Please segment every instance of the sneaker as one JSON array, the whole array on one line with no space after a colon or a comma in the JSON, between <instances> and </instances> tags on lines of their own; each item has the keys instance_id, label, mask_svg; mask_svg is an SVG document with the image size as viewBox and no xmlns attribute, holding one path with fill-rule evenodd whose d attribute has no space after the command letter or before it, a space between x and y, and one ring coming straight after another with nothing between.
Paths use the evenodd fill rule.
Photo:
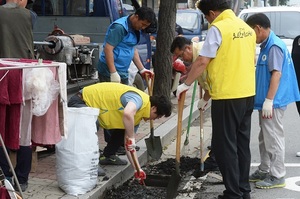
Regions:
<instances>
[{"instance_id":1,"label":"sneaker","mask_svg":"<svg viewBox=\"0 0 300 199\"><path fill-rule=\"evenodd\" d=\"M277 177L271 176L270 175L262 181L256 182L256 184L255 184L257 188L263 189L280 188L284 187L286 186L284 177L280 178L275 178Z\"/></svg>"},{"instance_id":2,"label":"sneaker","mask_svg":"<svg viewBox=\"0 0 300 199\"><path fill-rule=\"evenodd\" d=\"M116 153L116 155L125 155L126 153L125 147L121 146L120 146Z\"/></svg>"},{"instance_id":3,"label":"sneaker","mask_svg":"<svg viewBox=\"0 0 300 199\"><path fill-rule=\"evenodd\" d=\"M117 152L116 151L116 155L126 155L126 151L124 146L120 146ZM138 147L137 145L135 148L136 151L139 151L140 149L139 145Z\"/></svg>"},{"instance_id":4,"label":"sneaker","mask_svg":"<svg viewBox=\"0 0 300 199\"><path fill-rule=\"evenodd\" d=\"M102 166L98 165L98 176L105 176L106 175L104 169L100 167Z\"/></svg>"},{"instance_id":5,"label":"sneaker","mask_svg":"<svg viewBox=\"0 0 300 199\"><path fill-rule=\"evenodd\" d=\"M268 174L268 172L265 172L258 169L259 170L257 170L252 174L249 176L249 181L252 182L256 182L264 180L267 176Z\"/></svg>"},{"instance_id":6,"label":"sneaker","mask_svg":"<svg viewBox=\"0 0 300 199\"><path fill-rule=\"evenodd\" d=\"M300 152L297 152L296 155L298 157L300 157Z\"/></svg>"},{"instance_id":7,"label":"sneaker","mask_svg":"<svg viewBox=\"0 0 300 199\"><path fill-rule=\"evenodd\" d=\"M19 184L22 191L23 192L25 192L28 187L28 182L24 182L26 183ZM14 187L14 189L17 191L19 191L17 184L15 182Z\"/></svg>"},{"instance_id":8,"label":"sneaker","mask_svg":"<svg viewBox=\"0 0 300 199\"><path fill-rule=\"evenodd\" d=\"M100 157L100 161L99 161L101 165L126 165L127 163L127 161L119 158L119 157L115 155L111 155L110 157L104 157L106 156Z\"/></svg>"}]
</instances>

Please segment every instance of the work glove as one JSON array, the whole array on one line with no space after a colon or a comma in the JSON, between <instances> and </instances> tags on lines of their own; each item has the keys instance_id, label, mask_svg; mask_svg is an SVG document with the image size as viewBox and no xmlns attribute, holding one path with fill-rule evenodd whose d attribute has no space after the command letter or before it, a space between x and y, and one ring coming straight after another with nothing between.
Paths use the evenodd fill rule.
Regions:
<instances>
[{"instance_id":1,"label":"work glove","mask_svg":"<svg viewBox=\"0 0 300 199\"><path fill-rule=\"evenodd\" d=\"M152 79L154 74L153 72L147 69L143 68L142 70L139 70L139 72L144 79L145 79L146 75L147 74L150 79Z\"/></svg>"},{"instance_id":2,"label":"work glove","mask_svg":"<svg viewBox=\"0 0 300 199\"><path fill-rule=\"evenodd\" d=\"M184 83L180 85L177 87L176 97L177 95L178 101L180 98L181 93L185 92L191 87L189 86Z\"/></svg>"},{"instance_id":3,"label":"work glove","mask_svg":"<svg viewBox=\"0 0 300 199\"><path fill-rule=\"evenodd\" d=\"M197 106L199 110L205 110L205 106L206 107L208 103L209 102L203 99L205 98L201 98L198 103L198 106Z\"/></svg>"},{"instance_id":4,"label":"work glove","mask_svg":"<svg viewBox=\"0 0 300 199\"><path fill-rule=\"evenodd\" d=\"M139 174L137 170L135 170L134 175L135 179L139 180L140 184L143 184L143 182L146 178L146 174L142 169L139 170Z\"/></svg>"},{"instance_id":5,"label":"work glove","mask_svg":"<svg viewBox=\"0 0 300 199\"><path fill-rule=\"evenodd\" d=\"M188 71L186 71L186 67L183 62L184 61L182 61L178 59L176 59L173 63L173 68L177 71L183 74L184 74Z\"/></svg>"},{"instance_id":6,"label":"work glove","mask_svg":"<svg viewBox=\"0 0 300 199\"><path fill-rule=\"evenodd\" d=\"M113 73L110 73L110 80L111 82L115 82L120 83L121 81L121 79L117 71Z\"/></svg>"},{"instance_id":7,"label":"work glove","mask_svg":"<svg viewBox=\"0 0 300 199\"><path fill-rule=\"evenodd\" d=\"M274 101L266 98L265 99L265 100L262 107L262 118L264 118L268 119L272 118L273 102Z\"/></svg>"},{"instance_id":8,"label":"work glove","mask_svg":"<svg viewBox=\"0 0 300 199\"><path fill-rule=\"evenodd\" d=\"M127 138L125 145L127 151L131 152L135 151L136 143L135 142L135 138Z\"/></svg>"}]
</instances>

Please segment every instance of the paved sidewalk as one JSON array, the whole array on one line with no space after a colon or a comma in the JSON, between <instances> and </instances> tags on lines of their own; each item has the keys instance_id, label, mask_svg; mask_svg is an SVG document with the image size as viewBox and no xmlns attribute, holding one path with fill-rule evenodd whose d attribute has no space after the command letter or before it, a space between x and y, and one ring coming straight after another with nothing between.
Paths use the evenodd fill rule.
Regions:
<instances>
[{"instance_id":1,"label":"paved sidewalk","mask_svg":"<svg viewBox=\"0 0 300 199\"><path fill-rule=\"evenodd\" d=\"M117 186L125 182L133 176L133 170L130 164L123 166L102 166L106 172L106 178L110 178L106 180L102 177L98 177L98 182L96 187L88 193L76 197L67 194L59 188L56 178L56 167L55 169L56 161L55 154L52 155L39 159L35 171L30 174L29 185L28 189L23 194L25 198L36 199L71 199L75 198L84 199L100 199L105 190L110 188L114 185ZM171 98L174 106L172 115L167 118L163 118L154 121L154 131L156 136L160 136L163 147L170 145L175 138L177 129L177 99L172 94ZM150 123L141 122L139 129L136 136L137 144L141 148L138 152L138 156L141 166L148 162L149 158L147 154L146 147L144 139L147 138L150 131ZM191 98L193 89L191 88L187 93L185 103L185 107L183 115L183 128L186 128L190 111ZM199 95L197 91L192 114L192 121L196 119L199 115L199 111L197 109L198 97ZM105 144L103 136L100 136L100 148L104 148ZM119 156L122 158L127 159L127 156ZM185 142L183 138L181 142Z\"/></svg>"}]
</instances>

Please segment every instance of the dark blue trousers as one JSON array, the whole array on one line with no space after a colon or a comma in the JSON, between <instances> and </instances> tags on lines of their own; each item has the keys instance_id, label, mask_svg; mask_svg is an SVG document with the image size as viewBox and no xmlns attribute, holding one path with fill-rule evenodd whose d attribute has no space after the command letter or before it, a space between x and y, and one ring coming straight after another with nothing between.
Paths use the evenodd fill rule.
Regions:
<instances>
[{"instance_id":1,"label":"dark blue trousers","mask_svg":"<svg viewBox=\"0 0 300 199\"><path fill-rule=\"evenodd\" d=\"M17 153L17 157L15 171L17 177L20 184L26 183L28 180L29 175L31 168L32 154L32 150L31 146L20 146L20 148L16 151ZM13 175L11 171L10 170L9 164L4 153L4 151L2 147L0 147L0 167L2 168L3 172L6 177L12 177ZM8 150L8 154L10 152L9 148Z\"/></svg>"},{"instance_id":2,"label":"dark blue trousers","mask_svg":"<svg viewBox=\"0 0 300 199\"><path fill-rule=\"evenodd\" d=\"M250 147L251 116L253 111L254 103L254 97L248 97L246 98L219 100L213 100L211 108L212 112L212 147L217 163L222 174L223 180L225 186L224 199L242 199L243 195L247 195L251 190L249 182L249 173L251 160Z\"/></svg>"}]
</instances>

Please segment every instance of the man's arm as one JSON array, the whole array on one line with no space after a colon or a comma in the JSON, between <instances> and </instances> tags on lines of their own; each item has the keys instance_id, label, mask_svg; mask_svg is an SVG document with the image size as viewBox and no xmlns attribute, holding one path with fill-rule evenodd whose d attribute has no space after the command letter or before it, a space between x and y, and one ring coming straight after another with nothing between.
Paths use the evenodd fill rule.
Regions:
<instances>
[{"instance_id":1,"label":"man's arm","mask_svg":"<svg viewBox=\"0 0 300 199\"><path fill-rule=\"evenodd\" d=\"M152 78L154 74L153 72L145 68L144 67L140 59L139 54L137 49L135 49L133 60L134 63L138 69L139 73L141 74L144 79L145 77L145 75L148 74L150 79L151 78Z\"/></svg>"},{"instance_id":2,"label":"man's arm","mask_svg":"<svg viewBox=\"0 0 300 199\"><path fill-rule=\"evenodd\" d=\"M267 95L263 104L262 109L262 118L264 118L268 119L272 118L273 112L273 100L275 96L279 86L281 75L282 67L284 58L283 53L280 48L275 45L271 47L269 52L268 67L271 74L270 84Z\"/></svg>"},{"instance_id":3,"label":"man's arm","mask_svg":"<svg viewBox=\"0 0 300 199\"><path fill-rule=\"evenodd\" d=\"M106 38L106 43L104 49L105 57L110 73L112 73L116 72L116 69L114 63L114 56L113 51L116 46L123 40L127 33L125 29L122 25L118 24L112 24L109 30L108 36Z\"/></svg>"},{"instance_id":4,"label":"man's arm","mask_svg":"<svg viewBox=\"0 0 300 199\"><path fill-rule=\"evenodd\" d=\"M134 54L133 61L134 63L138 69L140 71L144 69L144 67L140 59L139 54L137 49L134 50Z\"/></svg>"},{"instance_id":5,"label":"man's arm","mask_svg":"<svg viewBox=\"0 0 300 199\"><path fill-rule=\"evenodd\" d=\"M137 110L136 104L134 102L130 101L129 101L125 107L124 112L123 118L123 122L125 129L125 135L129 138L134 138L134 115L136 114Z\"/></svg>"},{"instance_id":6,"label":"man's arm","mask_svg":"<svg viewBox=\"0 0 300 199\"><path fill-rule=\"evenodd\" d=\"M275 96L279 86L281 76L281 72L279 71L274 70L273 72L272 70L272 75L271 77L269 89L267 94L266 98L273 100Z\"/></svg>"},{"instance_id":7,"label":"man's arm","mask_svg":"<svg viewBox=\"0 0 300 199\"><path fill-rule=\"evenodd\" d=\"M108 43L106 43L104 50L106 62L107 62L108 70L109 68L110 73L112 73L116 72L116 69L114 63L114 53L113 55L114 46L113 46Z\"/></svg>"},{"instance_id":8,"label":"man's arm","mask_svg":"<svg viewBox=\"0 0 300 199\"><path fill-rule=\"evenodd\" d=\"M189 71L188 76L185 82L186 85L191 85L198 77L200 75L203 73L209 63L211 59L211 58L208 57L198 56L196 60L192 63L190 73Z\"/></svg>"},{"instance_id":9,"label":"man's arm","mask_svg":"<svg viewBox=\"0 0 300 199\"><path fill-rule=\"evenodd\" d=\"M134 169L134 177L143 181L146 177L146 176L145 172L141 169L141 167L137 158L135 160L137 165L136 166L132 158L137 157L136 151L135 148L134 126L134 115L135 115L137 111L137 107L135 103L131 101L129 101L125 107L124 112L123 118L123 122L125 127L125 134L124 141L125 139L126 152L128 159L133 167ZM137 172L139 169L139 173ZM137 166L138 168L135 167Z\"/></svg>"}]
</instances>

